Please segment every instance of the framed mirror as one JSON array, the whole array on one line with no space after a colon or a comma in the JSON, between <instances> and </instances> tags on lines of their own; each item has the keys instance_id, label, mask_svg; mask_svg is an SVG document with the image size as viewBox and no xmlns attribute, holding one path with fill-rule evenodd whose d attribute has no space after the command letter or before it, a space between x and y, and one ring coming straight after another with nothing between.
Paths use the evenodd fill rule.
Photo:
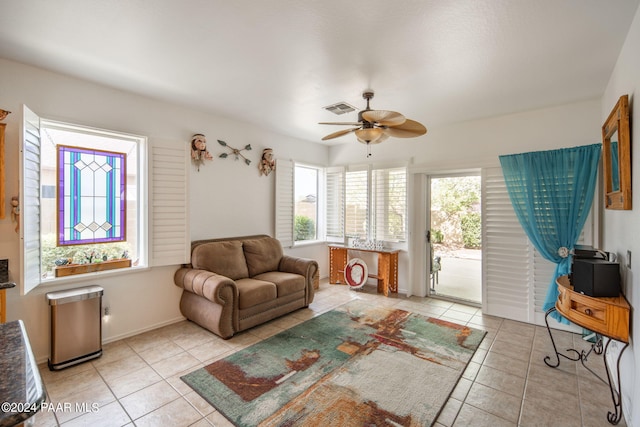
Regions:
<instances>
[{"instance_id":1,"label":"framed mirror","mask_svg":"<svg viewBox=\"0 0 640 427\"><path fill-rule=\"evenodd\" d=\"M603 170L605 206L608 209L632 210L631 189L631 157L629 116L628 95L622 95L602 127L603 149Z\"/></svg>"}]
</instances>

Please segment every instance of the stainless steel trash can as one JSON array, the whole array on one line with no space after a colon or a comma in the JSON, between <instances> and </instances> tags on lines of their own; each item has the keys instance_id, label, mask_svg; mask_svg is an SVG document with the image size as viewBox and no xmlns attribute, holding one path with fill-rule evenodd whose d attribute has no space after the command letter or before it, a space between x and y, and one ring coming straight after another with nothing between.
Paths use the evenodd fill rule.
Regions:
<instances>
[{"instance_id":1,"label":"stainless steel trash can","mask_svg":"<svg viewBox=\"0 0 640 427\"><path fill-rule=\"evenodd\" d=\"M51 350L48 365L50 370L59 370L102 356L101 342L102 326L101 317L103 288L95 285L86 287L47 293L46 296L50 306L51 316Z\"/></svg>"}]
</instances>

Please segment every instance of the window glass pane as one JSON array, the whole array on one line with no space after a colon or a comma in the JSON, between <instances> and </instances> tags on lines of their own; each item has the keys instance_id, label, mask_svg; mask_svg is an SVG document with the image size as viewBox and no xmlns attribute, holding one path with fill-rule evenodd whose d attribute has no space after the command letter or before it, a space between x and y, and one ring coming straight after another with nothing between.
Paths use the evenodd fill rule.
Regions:
<instances>
[{"instance_id":1,"label":"window glass pane","mask_svg":"<svg viewBox=\"0 0 640 427\"><path fill-rule=\"evenodd\" d=\"M124 222L126 207L125 174L126 170L124 153L109 152L83 148L57 145L58 155L57 180L59 190L57 227L58 231L58 246L113 242L125 240L124 230L121 226Z\"/></svg>"},{"instance_id":2,"label":"window glass pane","mask_svg":"<svg viewBox=\"0 0 640 427\"><path fill-rule=\"evenodd\" d=\"M295 210L294 241L305 241L317 239L317 231L318 217L317 213L318 199L318 170L314 168L296 165L295 170L294 184Z\"/></svg>"}]
</instances>

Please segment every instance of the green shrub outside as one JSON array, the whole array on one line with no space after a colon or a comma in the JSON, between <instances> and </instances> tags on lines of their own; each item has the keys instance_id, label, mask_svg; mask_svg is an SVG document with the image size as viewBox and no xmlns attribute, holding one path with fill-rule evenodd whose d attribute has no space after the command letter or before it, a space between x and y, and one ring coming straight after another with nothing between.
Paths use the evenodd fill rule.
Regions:
<instances>
[{"instance_id":1,"label":"green shrub outside","mask_svg":"<svg viewBox=\"0 0 640 427\"><path fill-rule=\"evenodd\" d=\"M41 248L41 258L43 273L54 270L56 260L71 260L70 263L77 264L84 264L89 263L89 257L93 263L103 262L105 256L107 260L121 259L123 254L130 250L128 242L120 242L97 244L62 246L56 246L56 235L47 235L42 239Z\"/></svg>"},{"instance_id":2,"label":"green shrub outside","mask_svg":"<svg viewBox=\"0 0 640 427\"><path fill-rule=\"evenodd\" d=\"M481 247L481 215L477 212L470 212L461 217L461 224L463 243L465 248L472 249L476 249Z\"/></svg>"},{"instance_id":3,"label":"green shrub outside","mask_svg":"<svg viewBox=\"0 0 640 427\"><path fill-rule=\"evenodd\" d=\"M311 240L315 239L315 222L311 218L304 216L299 215L295 217L295 225L294 229L295 241Z\"/></svg>"}]
</instances>

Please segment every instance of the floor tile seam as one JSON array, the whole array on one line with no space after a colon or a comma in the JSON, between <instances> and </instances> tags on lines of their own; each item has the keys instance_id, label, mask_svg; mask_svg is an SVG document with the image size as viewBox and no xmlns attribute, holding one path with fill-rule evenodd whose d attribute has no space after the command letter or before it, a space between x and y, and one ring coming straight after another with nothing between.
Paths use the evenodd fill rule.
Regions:
<instances>
[{"instance_id":1,"label":"floor tile seam","mask_svg":"<svg viewBox=\"0 0 640 427\"><path fill-rule=\"evenodd\" d=\"M123 427L129 425L134 422L133 421L133 420L120 401L116 398L117 399L113 402L108 403L109 405L113 403L117 403L120 407L128 419L124 424L120 424L120 427ZM81 415L81 416L85 416L89 414L86 414L86 413ZM60 426L64 427L64 423ZM73 418L75 419L79 418L78 416L77 418ZM67 421L68 422L72 420Z\"/></svg>"},{"instance_id":2,"label":"floor tile seam","mask_svg":"<svg viewBox=\"0 0 640 427\"><path fill-rule=\"evenodd\" d=\"M510 354L505 354L505 352L498 351L493 349L493 343L492 343L490 348L487 350L489 354L489 352L493 352L494 354L498 354L501 356L507 357L509 359L518 361L528 363L529 360L521 359L516 357L512 357L514 356ZM504 369L496 368L495 369L503 370Z\"/></svg>"},{"instance_id":3,"label":"floor tile seam","mask_svg":"<svg viewBox=\"0 0 640 427\"><path fill-rule=\"evenodd\" d=\"M508 392L503 389L499 388L497 388L497 386L490 385L478 380L477 375L476 378L472 381L488 388L504 393L519 399L524 400L524 395L525 387L523 386L522 394L518 395ZM525 378L525 382L526 384L526 380ZM500 371L503 372L505 371ZM520 378L522 377L517 377Z\"/></svg>"},{"instance_id":4,"label":"floor tile seam","mask_svg":"<svg viewBox=\"0 0 640 427\"><path fill-rule=\"evenodd\" d=\"M492 412L488 411L473 404L467 401L466 397L464 403L463 401L463 406L466 404L480 411L491 415L495 417L503 420L507 422L512 423L518 424L520 422L518 421L512 421L505 418ZM518 420L520 419L520 415L518 415ZM456 419L457 421L457 417L456 415ZM454 424L455 426L455 422L454 420Z\"/></svg>"},{"instance_id":5,"label":"floor tile seam","mask_svg":"<svg viewBox=\"0 0 640 427\"><path fill-rule=\"evenodd\" d=\"M133 422L133 419L120 400L122 397L120 398L118 397L112 388L106 380L98 370L98 374L101 378L105 385L118 403L128 418L131 423ZM124 397L128 396L136 392L132 392L123 397Z\"/></svg>"},{"instance_id":6,"label":"floor tile seam","mask_svg":"<svg viewBox=\"0 0 640 427\"><path fill-rule=\"evenodd\" d=\"M531 369L534 365L533 359L534 353L532 350L527 370L527 375L525 381L525 386L521 405L519 421L519 426L522 422L522 418L525 402L526 401L532 401L532 399L527 397L527 389L530 382L534 383L536 381L532 377ZM580 400L578 396L578 406L580 406ZM582 414L580 414L580 420L582 420ZM570 375L574 375L576 374L566 373ZM555 369L550 367L548 368ZM549 365L544 364L547 366Z\"/></svg>"},{"instance_id":7,"label":"floor tile seam","mask_svg":"<svg viewBox=\"0 0 640 427\"><path fill-rule=\"evenodd\" d=\"M440 411L435 419L435 423L438 423L442 425L446 425L443 423L438 421L443 412L445 407L449 404L449 402L453 400L460 403L453 417L452 424L448 427L452 427L454 425L457 418L464 404L464 402L454 398L450 394L448 399L445 402Z\"/></svg>"},{"instance_id":8,"label":"floor tile seam","mask_svg":"<svg viewBox=\"0 0 640 427\"><path fill-rule=\"evenodd\" d=\"M132 416L126 409L122 403L120 403L128 417L131 419L135 426L135 421L140 419L146 416L175 401L182 398L186 401L186 400L182 394L176 391L178 395L178 397L167 402L141 415L134 419ZM140 391L145 389L147 388L151 386L148 386L138 391ZM170 384L165 380L170 387L172 385ZM200 413L196 408L196 412ZM191 403L187 401L189 404Z\"/></svg>"},{"instance_id":9,"label":"floor tile seam","mask_svg":"<svg viewBox=\"0 0 640 427\"><path fill-rule=\"evenodd\" d=\"M180 394L180 398L181 396L191 407L195 409L198 414L200 414L201 418L205 418L213 413L218 411L218 410L201 396L197 391L193 390L189 393L193 392L194 393L204 400L207 404L213 408L213 411L208 414L203 413L197 408L195 404L190 401L186 396L186 394L184 395Z\"/></svg>"},{"instance_id":10,"label":"floor tile seam","mask_svg":"<svg viewBox=\"0 0 640 427\"><path fill-rule=\"evenodd\" d=\"M521 396L515 395L511 393L504 391L503 389L497 388L497 386L486 384L477 380L477 374L475 378L474 378L472 386L476 383L483 386L491 389L508 395L519 399L524 400L524 394L525 388L523 388L523 391ZM502 371L500 372L504 372L506 371ZM525 382L526 384L526 380L525 378ZM520 378L522 377L517 377Z\"/></svg>"},{"instance_id":11,"label":"floor tile seam","mask_svg":"<svg viewBox=\"0 0 640 427\"><path fill-rule=\"evenodd\" d=\"M534 350L534 343L532 338L531 346L527 363L526 375L524 378L523 390L520 403L519 414L517 420L517 425L521 426L523 421L522 419L524 412L524 407L526 396L526 392L528 384L530 379L530 375L532 364L532 360L534 353L533 348Z\"/></svg>"},{"instance_id":12,"label":"floor tile seam","mask_svg":"<svg viewBox=\"0 0 640 427\"><path fill-rule=\"evenodd\" d=\"M93 367L96 371L99 371L100 365L104 366L105 365L111 363L120 361L126 358L131 356L131 354L112 360L110 360L102 365L100 362L105 359L101 359L106 349L103 349L102 356L90 362ZM122 338L122 339L114 341L108 344L114 344L112 343L120 342L127 346L134 354L140 357L138 352L130 346L127 340L129 338Z\"/></svg>"}]
</instances>

